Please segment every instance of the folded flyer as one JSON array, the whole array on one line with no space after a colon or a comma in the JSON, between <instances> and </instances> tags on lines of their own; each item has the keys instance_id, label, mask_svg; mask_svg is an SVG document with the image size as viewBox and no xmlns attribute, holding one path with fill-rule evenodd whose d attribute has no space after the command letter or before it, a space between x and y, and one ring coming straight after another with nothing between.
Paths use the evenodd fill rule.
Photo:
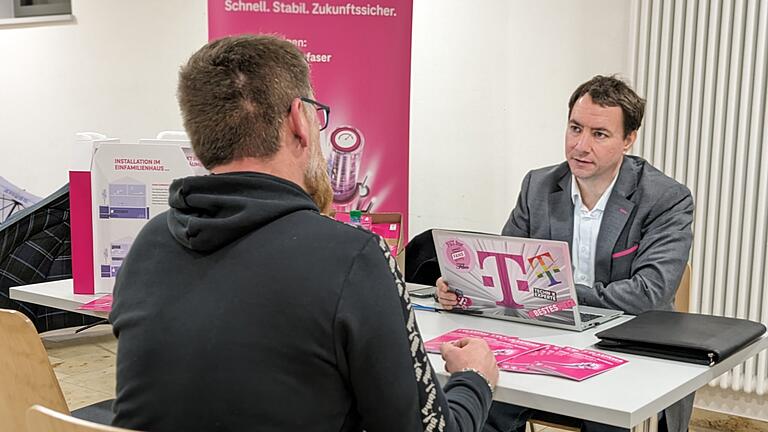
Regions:
<instances>
[{"instance_id":1,"label":"folded flyer","mask_svg":"<svg viewBox=\"0 0 768 432\"><path fill-rule=\"evenodd\" d=\"M500 370L512 372L557 376L577 381L581 381L617 367L627 362L627 360L601 352L546 344L520 339L516 337L470 329L457 329L425 342L425 347L428 352L439 353L441 345L469 337L482 339L486 341L494 354Z\"/></svg>"},{"instance_id":2,"label":"folded flyer","mask_svg":"<svg viewBox=\"0 0 768 432\"><path fill-rule=\"evenodd\" d=\"M80 310L88 310L98 312L111 312L113 299L111 294L107 294L92 301L84 304L77 308Z\"/></svg>"},{"instance_id":3,"label":"folded flyer","mask_svg":"<svg viewBox=\"0 0 768 432\"><path fill-rule=\"evenodd\" d=\"M619 366L628 361L605 353L589 350L582 350L570 347L550 346L517 358L506 360L499 365L500 369L508 371L530 373L544 374L562 377L578 381L584 380Z\"/></svg>"},{"instance_id":4,"label":"folded flyer","mask_svg":"<svg viewBox=\"0 0 768 432\"><path fill-rule=\"evenodd\" d=\"M496 362L502 362L508 359L533 351L540 349L546 345L530 341L522 340L516 337L469 329L457 329L426 342L425 347L428 352L439 353L441 345L469 337L482 339L486 341L496 357Z\"/></svg>"},{"instance_id":5,"label":"folded flyer","mask_svg":"<svg viewBox=\"0 0 768 432\"><path fill-rule=\"evenodd\" d=\"M560 349L560 346L548 345L544 345L541 349L523 354L512 359L508 359L498 364L500 370L504 371L534 374L548 374L548 373L531 369L530 366L538 361L539 358L550 354L555 351Z\"/></svg>"}]
</instances>

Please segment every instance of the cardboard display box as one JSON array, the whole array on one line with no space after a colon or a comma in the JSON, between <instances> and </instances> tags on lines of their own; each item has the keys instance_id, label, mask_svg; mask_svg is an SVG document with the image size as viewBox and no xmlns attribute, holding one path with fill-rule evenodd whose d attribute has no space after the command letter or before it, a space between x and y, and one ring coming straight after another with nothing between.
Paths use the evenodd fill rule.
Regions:
<instances>
[{"instance_id":1,"label":"cardboard display box","mask_svg":"<svg viewBox=\"0 0 768 432\"><path fill-rule=\"evenodd\" d=\"M377 234L383 238L390 247L390 251L396 258L399 268L402 272L404 268L404 247L402 223L402 215L399 213L362 213L361 218L361 226ZM330 216L336 220L346 223L350 223L350 214L347 212L333 212Z\"/></svg>"}]
</instances>

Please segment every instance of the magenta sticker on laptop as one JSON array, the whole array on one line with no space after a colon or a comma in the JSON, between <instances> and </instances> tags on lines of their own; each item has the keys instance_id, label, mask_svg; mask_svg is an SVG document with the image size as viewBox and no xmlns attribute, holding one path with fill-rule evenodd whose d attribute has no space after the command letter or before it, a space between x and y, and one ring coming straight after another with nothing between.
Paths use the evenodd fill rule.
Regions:
<instances>
[{"instance_id":1,"label":"magenta sticker on laptop","mask_svg":"<svg viewBox=\"0 0 768 432\"><path fill-rule=\"evenodd\" d=\"M465 243L459 240L453 239L445 242L443 252L448 261L452 266L454 270L461 272L467 272L471 270L472 266L472 253Z\"/></svg>"},{"instance_id":2,"label":"magenta sticker on laptop","mask_svg":"<svg viewBox=\"0 0 768 432\"><path fill-rule=\"evenodd\" d=\"M563 311L573 308L576 304L575 300L571 299L568 299L563 301L545 306L535 309L528 311L528 316L533 319L546 315L552 314L556 312Z\"/></svg>"}]
</instances>

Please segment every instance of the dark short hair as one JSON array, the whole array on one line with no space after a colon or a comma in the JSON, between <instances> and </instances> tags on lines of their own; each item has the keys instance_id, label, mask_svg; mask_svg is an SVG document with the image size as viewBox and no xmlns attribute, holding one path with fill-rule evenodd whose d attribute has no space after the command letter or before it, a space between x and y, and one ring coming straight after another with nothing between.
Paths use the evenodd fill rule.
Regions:
<instances>
[{"instance_id":1,"label":"dark short hair","mask_svg":"<svg viewBox=\"0 0 768 432\"><path fill-rule=\"evenodd\" d=\"M569 100L569 105L568 118L570 118L573 107L578 100L586 94L589 94L594 103L604 107L620 107L622 111L624 135L625 139L632 132L638 130L640 126L644 115L645 101L634 92L629 85L615 75L609 76L605 76L597 75L588 81L580 85L571 96Z\"/></svg>"},{"instance_id":2,"label":"dark short hair","mask_svg":"<svg viewBox=\"0 0 768 432\"><path fill-rule=\"evenodd\" d=\"M266 35L244 35L219 39L206 44L190 57L179 73L178 98L185 128L190 138L193 150L204 166L209 169L245 157L268 159L278 151L282 121L287 114L294 97L311 97L312 90L309 78L309 67L301 51L285 39Z\"/></svg>"}]
</instances>

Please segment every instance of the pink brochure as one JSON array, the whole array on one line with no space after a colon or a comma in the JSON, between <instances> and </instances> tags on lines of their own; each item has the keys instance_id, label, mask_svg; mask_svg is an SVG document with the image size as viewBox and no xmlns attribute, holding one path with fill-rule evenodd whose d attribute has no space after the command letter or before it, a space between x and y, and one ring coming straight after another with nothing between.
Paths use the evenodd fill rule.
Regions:
<instances>
[{"instance_id":1,"label":"pink brochure","mask_svg":"<svg viewBox=\"0 0 768 432\"><path fill-rule=\"evenodd\" d=\"M498 364L500 370L513 372L535 374L548 374L547 372L535 371L529 367L541 358L545 358L555 352L561 350L561 347L552 345L544 345L539 349L506 360Z\"/></svg>"},{"instance_id":2,"label":"pink brochure","mask_svg":"<svg viewBox=\"0 0 768 432\"><path fill-rule=\"evenodd\" d=\"M595 351L587 350L581 350L570 347L563 347L558 350L553 350L538 357L528 368L534 371L559 376L577 381L581 381L609 370L628 362L626 360L607 354Z\"/></svg>"},{"instance_id":3,"label":"pink brochure","mask_svg":"<svg viewBox=\"0 0 768 432\"><path fill-rule=\"evenodd\" d=\"M108 294L98 298L92 301L82 305L77 309L81 310L87 310L99 312L111 312L112 306L112 294Z\"/></svg>"},{"instance_id":4,"label":"pink brochure","mask_svg":"<svg viewBox=\"0 0 768 432\"><path fill-rule=\"evenodd\" d=\"M521 340L516 337L469 329L457 329L429 341L425 342L425 347L428 352L439 353L442 344L462 339L468 337L479 338L485 340L494 354L497 362L502 362L508 359L542 348L545 345L534 342Z\"/></svg>"}]
</instances>

